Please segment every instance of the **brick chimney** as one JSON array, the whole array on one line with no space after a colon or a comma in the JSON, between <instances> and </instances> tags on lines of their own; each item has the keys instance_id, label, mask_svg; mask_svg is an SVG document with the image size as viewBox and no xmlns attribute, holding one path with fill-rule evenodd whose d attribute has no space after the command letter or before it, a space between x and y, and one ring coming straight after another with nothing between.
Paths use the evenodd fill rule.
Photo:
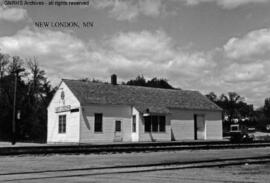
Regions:
<instances>
[{"instance_id":1,"label":"brick chimney","mask_svg":"<svg viewBox=\"0 0 270 183\"><path fill-rule=\"evenodd\" d=\"M117 85L117 76L118 75L114 74L112 75L111 76L111 84L113 85Z\"/></svg>"}]
</instances>

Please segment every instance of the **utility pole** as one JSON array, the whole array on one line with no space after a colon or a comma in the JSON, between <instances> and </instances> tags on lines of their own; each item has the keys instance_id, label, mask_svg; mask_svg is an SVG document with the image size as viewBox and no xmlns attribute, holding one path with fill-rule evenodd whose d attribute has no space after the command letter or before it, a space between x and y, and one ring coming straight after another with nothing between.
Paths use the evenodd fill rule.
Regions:
<instances>
[{"instance_id":1,"label":"utility pole","mask_svg":"<svg viewBox=\"0 0 270 183\"><path fill-rule=\"evenodd\" d=\"M18 71L15 71L14 76L15 77L14 82L14 92L13 105L13 109L12 124L12 145L15 145L16 141L16 99L17 87L17 83Z\"/></svg>"}]
</instances>

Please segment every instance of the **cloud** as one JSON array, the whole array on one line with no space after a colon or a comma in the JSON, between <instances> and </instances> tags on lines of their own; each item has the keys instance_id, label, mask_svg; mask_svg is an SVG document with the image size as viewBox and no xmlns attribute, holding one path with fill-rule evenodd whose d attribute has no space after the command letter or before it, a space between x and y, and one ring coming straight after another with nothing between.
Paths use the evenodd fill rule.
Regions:
<instances>
[{"instance_id":1,"label":"cloud","mask_svg":"<svg viewBox=\"0 0 270 183\"><path fill-rule=\"evenodd\" d=\"M25 20L28 18L28 15L26 10L21 8L13 8L1 7L0 5L0 21L3 20L7 21L16 22L20 21Z\"/></svg>"},{"instance_id":2,"label":"cloud","mask_svg":"<svg viewBox=\"0 0 270 183\"><path fill-rule=\"evenodd\" d=\"M269 71L270 69L270 29L261 29L252 31L241 37L229 39L225 45L219 49L219 53L215 55L215 61L217 64L217 69L219 73L216 78L217 80L221 81L220 85L224 90L230 91L234 90L247 97L249 102L252 102L256 106L260 106L266 97L270 97L269 96L270 87L269 89L270 75Z\"/></svg>"},{"instance_id":3,"label":"cloud","mask_svg":"<svg viewBox=\"0 0 270 183\"><path fill-rule=\"evenodd\" d=\"M94 7L98 8L99 9L103 9L108 8L109 10L110 16L116 19L121 21L126 20L130 21L136 19L139 15L143 15L152 17L156 17L160 15L164 11L164 7L161 0L140 0L136 1L132 0L124 0L126 1L120 0L109 0L111 1L105 0L99 0L97 1L93 1Z\"/></svg>"},{"instance_id":4,"label":"cloud","mask_svg":"<svg viewBox=\"0 0 270 183\"><path fill-rule=\"evenodd\" d=\"M69 71L70 66L79 62L86 59L87 51L83 42L70 34L58 31L42 30L33 30L27 27L22 30L18 31L15 35L11 36L0 37L0 46L1 52L7 53L13 55L11 56L17 55L23 58L31 58L36 57L39 61L41 66L46 69L50 79L55 79L59 77L72 76L75 74ZM77 69L78 73L80 71Z\"/></svg>"},{"instance_id":5,"label":"cloud","mask_svg":"<svg viewBox=\"0 0 270 183\"><path fill-rule=\"evenodd\" d=\"M159 0L92 0L93 7L100 9L108 9L110 17L114 18L120 21L126 21L124 20L132 21L137 19L141 15L152 17L159 17L163 15L175 15L177 12L173 10L168 11L165 1ZM245 5L249 4L268 3L270 2L270 0L171 0L177 3L183 2L187 5L192 6L197 5L201 3L215 3L219 6L225 9L233 9Z\"/></svg>"},{"instance_id":6,"label":"cloud","mask_svg":"<svg viewBox=\"0 0 270 183\"><path fill-rule=\"evenodd\" d=\"M111 39L108 42L108 43L114 51L125 56L129 58L150 58L154 60L152 61L160 60L169 59L174 56L173 55L171 48L172 46L172 42L171 38L166 35L163 31L158 31L152 32L146 31L142 31L138 33L136 32L120 33L116 35Z\"/></svg>"},{"instance_id":7,"label":"cloud","mask_svg":"<svg viewBox=\"0 0 270 183\"><path fill-rule=\"evenodd\" d=\"M114 36L110 39L105 42L110 46L109 50L111 50L110 54L110 58L119 58L123 61L127 61L132 65L120 64L116 64L118 68L124 67L121 70L126 70L130 73L133 73L127 76L128 77L135 76L140 73L150 76L163 75L170 78L175 78L172 76L176 75L180 78L181 75L187 76L191 77L188 79L194 79L202 76L203 72L206 71L212 67L213 67L213 63L208 59L208 55L200 52L192 52L190 53L179 48L177 46L167 34L161 30L152 32L148 31L120 33ZM182 82L180 81L177 79L178 82ZM201 70L202 72L198 72Z\"/></svg>"},{"instance_id":8,"label":"cloud","mask_svg":"<svg viewBox=\"0 0 270 183\"><path fill-rule=\"evenodd\" d=\"M265 79L265 75L266 73L265 68L263 63L255 63L243 64L233 63L227 68L226 68L224 73L228 73L224 75L225 77L225 81L228 82L233 82L237 83L242 82L246 82L261 81Z\"/></svg>"},{"instance_id":9,"label":"cloud","mask_svg":"<svg viewBox=\"0 0 270 183\"><path fill-rule=\"evenodd\" d=\"M193 51L182 48L163 30L151 31L146 30L135 32L121 32L104 38L100 40L81 40L71 33L57 31L33 29L27 27L11 36L0 37L0 44L1 52L21 56L22 58L37 57L43 69L47 72L49 79L56 83L62 78L70 78L77 79L86 77L99 79L107 81L112 73L116 73L120 81L126 81L142 74L147 78L159 77L168 79L172 85L180 88L198 90L205 93L212 91L219 93L226 93L230 91L237 91L241 96L248 97L248 102L253 102L257 107L261 104L265 97L269 96L270 68L270 62L269 57L264 59L259 58L262 52L255 55L247 62L244 62L246 55L240 54L236 57L229 57L226 46L230 41L221 48L218 48L208 52ZM245 35L239 41L248 37L252 32ZM253 32L262 32L259 30Z\"/></svg>"},{"instance_id":10,"label":"cloud","mask_svg":"<svg viewBox=\"0 0 270 183\"><path fill-rule=\"evenodd\" d=\"M242 5L251 4L262 3L266 3L270 2L269 0L182 0L184 1L189 5L196 5L200 3L210 2L214 2L218 5L226 9L232 9L238 7Z\"/></svg>"},{"instance_id":11,"label":"cloud","mask_svg":"<svg viewBox=\"0 0 270 183\"><path fill-rule=\"evenodd\" d=\"M107 79L111 73L117 73L121 79L133 78L140 74L150 78L157 76L175 80L175 83L179 82L186 86L185 81L195 80L208 73L207 71L214 66L208 59L208 55L198 52L187 52L180 49L165 32L161 30L152 32L148 31L134 32L124 32L116 34L99 42L92 40L85 42L77 38L73 35L69 33L64 33L60 31L42 30L33 30L29 28L25 28L14 35L0 38L0 47L3 52L13 55L18 55L24 58L37 57L41 64L47 71L51 79L67 77L80 78L85 77Z\"/></svg>"},{"instance_id":12,"label":"cloud","mask_svg":"<svg viewBox=\"0 0 270 183\"><path fill-rule=\"evenodd\" d=\"M257 56L262 55L270 51L270 29L263 29L259 30L256 30L249 33L243 37L241 38L232 38L226 43L224 47L226 56L232 59L249 58L252 56Z\"/></svg>"},{"instance_id":13,"label":"cloud","mask_svg":"<svg viewBox=\"0 0 270 183\"><path fill-rule=\"evenodd\" d=\"M77 40L73 37L60 31L56 32L48 30L40 31L34 31L27 27L25 29L18 31L16 35L9 37L8 36L0 38L0 47L4 48L6 52L11 52L16 54L29 55L33 53L40 55L46 55L50 54L54 52L63 53L67 53L70 51L75 51L78 49L82 49L84 45L81 41ZM65 49L64 47L65 44Z\"/></svg>"}]
</instances>

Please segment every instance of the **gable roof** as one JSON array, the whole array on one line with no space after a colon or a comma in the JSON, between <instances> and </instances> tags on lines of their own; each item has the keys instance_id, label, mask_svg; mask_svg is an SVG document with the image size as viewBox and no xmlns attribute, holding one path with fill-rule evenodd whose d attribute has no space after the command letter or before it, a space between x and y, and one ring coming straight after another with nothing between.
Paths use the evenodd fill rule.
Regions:
<instances>
[{"instance_id":1,"label":"gable roof","mask_svg":"<svg viewBox=\"0 0 270 183\"><path fill-rule=\"evenodd\" d=\"M203 95L197 91L192 91L172 89L165 89L145 87L138 86L120 85L115 85L103 83L98 83L87 81L75 80L71 80L63 79L62 81L67 85L77 98L80 102L83 107L90 104L101 104L124 105L131 105L141 112L145 112L147 108L152 113L169 113L169 108L189 109L198 110L204 110L221 111L222 109L208 99Z\"/></svg>"}]
</instances>

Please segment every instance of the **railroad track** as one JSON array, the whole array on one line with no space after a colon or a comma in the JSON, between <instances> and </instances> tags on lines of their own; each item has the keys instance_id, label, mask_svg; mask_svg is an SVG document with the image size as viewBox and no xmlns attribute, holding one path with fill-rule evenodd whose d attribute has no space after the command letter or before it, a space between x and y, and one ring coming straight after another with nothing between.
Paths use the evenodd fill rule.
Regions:
<instances>
[{"instance_id":1,"label":"railroad track","mask_svg":"<svg viewBox=\"0 0 270 183\"><path fill-rule=\"evenodd\" d=\"M270 156L261 156L259 157L253 157L233 158L217 159L197 161L187 162L174 162L168 163L146 164L141 164L110 166L91 167L63 169L52 169L25 171L14 172L4 173L0 173L0 181L9 182L28 181L32 181L58 179L66 178L87 177L102 175L108 175L119 174L148 172L159 171L174 170L200 168L220 167L238 165L258 164L265 163L270 163Z\"/></svg>"},{"instance_id":2,"label":"railroad track","mask_svg":"<svg viewBox=\"0 0 270 183\"><path fill-rule=\"evenodd\" d=\"M87 154L96 153L94 154L103 153L107 153L140 152L144 152L167 151L194 150L222 149L243 148L249 148L268 147L270 146L270 142L260 141L253 142L249 143L231 143L227 141L207 141L203 142L162 142L140 143L129 143L107 144L93 145L89 144L67 145L48 145L36 146L14 147L0 147L0 156L13 155L19 155L36 154L34 155L43 154L77 154L81 153Z\"/></svg>"}]
</instances>

